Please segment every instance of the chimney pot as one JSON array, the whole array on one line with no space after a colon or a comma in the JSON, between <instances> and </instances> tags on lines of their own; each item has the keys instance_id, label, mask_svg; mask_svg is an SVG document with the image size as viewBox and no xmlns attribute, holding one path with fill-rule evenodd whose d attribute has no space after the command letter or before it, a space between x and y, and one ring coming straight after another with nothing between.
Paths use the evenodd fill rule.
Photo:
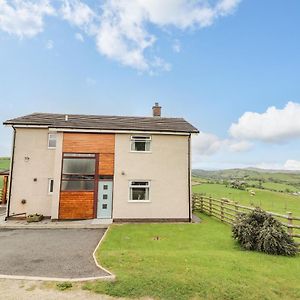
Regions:
<instances>
[{"instance_id":1,"label":"chimney pot","mask_svg":"<svg viewBox=\"0 0 300 300\"><path fill-rule=\"evenodd\" d=\"M158 102L155 102L155 105L152 107L153 117L161 117L161 105L160 107Z\"/></svg>"}]
</instances>

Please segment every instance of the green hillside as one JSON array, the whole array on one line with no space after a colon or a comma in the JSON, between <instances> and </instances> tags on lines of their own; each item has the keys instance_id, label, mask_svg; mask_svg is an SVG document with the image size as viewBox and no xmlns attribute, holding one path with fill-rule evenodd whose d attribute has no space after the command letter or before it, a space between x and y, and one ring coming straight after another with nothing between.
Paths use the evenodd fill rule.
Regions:
<instances>
[{"instance_id":1,"label":"green hillside","mask_svg":"<svg viewBox=\"0 0 300 300\"><path fill-rule=\"evenodd\" d=\"M0 170L5 170L9 169L10 165L10 158L6 157L0 157Z\"/></svg>"},{"instance_id":2,"label":"green hillside","mask_svg":"<svg viewBox=\"0 0 300 300\"><path fill-rule=\"evenodd\" d=\"M8 170L10 166L10 158L6 157L0 157L0 170ZM0 190L2 189L3 183L3 178L4 177L0 176Z\"/></svg>"},{"instance_id":3,"label":"green hillside","mask_svg":"<svg viewBox=\"0 0 300 300\"><path fill-rule=\"evenodd\" d=\"M227 198L240 203L247 206L259 206L266 210L285 214L288 211L292 211L295 215L300 216L300 196L295 196L284 193L275 192L267 190L255 189L251 189L255 192L255 196L251 196L251 195L248 191L227 187L221 184L202 184L193 186L193 192L201 193L210 196L220 199L221 198Z\"/></svg>"},{"instance_id":4,"label":"green hillside","mask_svg":"<svg viewBox=\"0 0 300 300\"><path fill-rule=\"evenodd\" d=\"M199 180L206 182L225 184L233 180L245 181L247 187L252 188L266 189L272 191L284 192L287 193L300 192L300 172L294 171L280 171L266 170L256 169L250 168L252 169L234 169L213 171L199 170L193 170L193 176Z\"/></svg>"}]
</instances>

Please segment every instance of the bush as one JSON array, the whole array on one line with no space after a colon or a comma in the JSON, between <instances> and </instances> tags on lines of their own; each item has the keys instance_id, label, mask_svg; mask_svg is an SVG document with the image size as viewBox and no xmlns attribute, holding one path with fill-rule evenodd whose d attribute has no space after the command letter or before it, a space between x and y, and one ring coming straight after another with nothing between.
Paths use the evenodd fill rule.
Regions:
<instances>
[{"instance_id":1,"label":"bush","mask_svg":"<svg viewBox=\"0 0 300 300\"><path fill-rule=\"evenodd\" d=\"M258 208L257 208L248 214L242 213L237 216L236 224L234 225L232 230L233 236L244 249L249 250L265 252L265 253L277 255L293 256L297 254L299 250L297 246L293 240L282 227L281 223L274 218L269 214Z\"/></svg>"},{"instance_id":2,"label":"bush","mask_svg":"<svg viewBox=\"0 0 300 300\"><path fill-rule=\"evenodd\" d=\"M72 283L68 282L63 282L61 283L57 283L56 285L59 290L63 291L67 289L72 288Z\"/></svg>"}]
</instances>

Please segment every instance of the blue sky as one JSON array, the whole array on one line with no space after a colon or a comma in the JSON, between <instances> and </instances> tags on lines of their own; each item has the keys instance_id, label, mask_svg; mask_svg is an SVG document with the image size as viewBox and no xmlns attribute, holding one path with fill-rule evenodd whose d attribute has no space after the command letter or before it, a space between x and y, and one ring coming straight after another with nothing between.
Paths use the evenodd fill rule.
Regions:
<instances>
[{"instance_id":1,"label":"blue sky","mask_svg":"<svg viewBox=\"0 0 300 300\"><path fill-rule=\"evenodd\" d=\"M300 125L296 118L300 115L300 17L300 2L296 0L281 1L277 0L226 0L204 1L174 0L161 5L161 1L132 1L130 8L124 6L125 1L59 0L24 1L28 5L21 7L15 0L0 3L0 121L34 112L49 112L128 115L150 115L153 103L158 102L163 106L163 116L183 116L204 133L194 138L193 155L193 166L200 168L222 168L256 166L268 168L300 169ZM1 126L0 132L0 155L10 155L12 129Z\"/></svg>"}]
</instances>

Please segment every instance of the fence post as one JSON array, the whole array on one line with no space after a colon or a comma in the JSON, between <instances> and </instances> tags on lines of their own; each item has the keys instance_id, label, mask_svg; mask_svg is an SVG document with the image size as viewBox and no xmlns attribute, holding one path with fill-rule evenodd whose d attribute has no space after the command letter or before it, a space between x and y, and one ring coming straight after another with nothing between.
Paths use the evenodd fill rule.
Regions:
<instances>
[{"instance_id":1,"label":"fence post","mask_svg":"<svg viewBox=\"0 0 300 300\"><path fill-rule=\"evenodd\" d=\"M235 208L236 218L239 212L238 202L236 200L235 203Z\"/></svg>"},{"instance_id":2,"label":"fence post","mask_svg":"<svg viewBox=\"0 0 300 300\"><path fill-rule=\"evenodd\" d=\"M209 200L209 212L211 216L212 214L212 198L210 195Z\"/></svg>"},{"instance_id":3,"label":"fence post","mask_svg":"<svg viewBox=\"0 0 300 300\"><path fill-rule=\"evenodd\" d=\"M287 212L288 227L287 231L288 229L288 233L291 237L293 233L293 226L292 228L293 224L293 221L292 212Z\"/></svg>"},{"instance_id":4,"label":"fence post","mask_svg":"<svg viewBox=\"0 0 300 300\"><path fill-rule=\"evenodd\" d=\"M203 212L204 211L203 208L203 198L201 195L200 200L200 211Z\"/></svg>"},{"instance_id":5,"label":"fence post","mask_svg":"<svg viewBox=\"0 0 300 300\"><path fill-rule=\"evenodd\" d=\"M221 220L223 223L224 219L224 202L225 201L221 200Z\"/></svg>"}]
</instances>

